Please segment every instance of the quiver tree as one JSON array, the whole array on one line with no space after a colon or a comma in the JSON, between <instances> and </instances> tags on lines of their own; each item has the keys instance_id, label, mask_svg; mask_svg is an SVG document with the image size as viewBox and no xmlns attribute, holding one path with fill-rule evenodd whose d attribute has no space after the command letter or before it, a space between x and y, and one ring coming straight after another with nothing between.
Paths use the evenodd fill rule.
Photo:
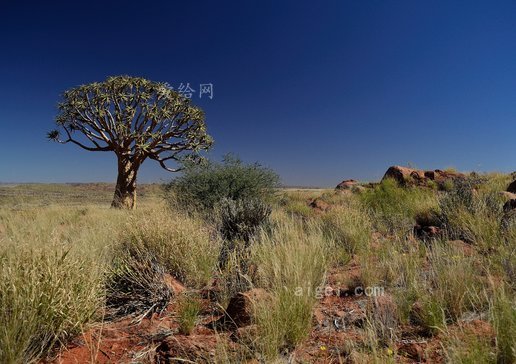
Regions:
<instances>
[{"instance_id":1,"label":"quiver tree","mask_svg":"<svg viewBox=\"0 0 516 364\"><path fill-rule=\"evenodd\" d=\"M139 168L147 158L158 162L166 171L175 172L181 170L181 163L186 160L197 161L201 160L199 152L208 149L213 141L207 133L202 110L191 104L190 100L177 93L166 83L153 82L142 78L123 76L109 77L105 82L84 85L65 91L58 106L59 113L55 120L58 128L48 133L48 138L60 143L72 143L88 151L115 152L118 163L118 175L112 207L134 209L136 200L136 179ZM174 168L169 164L174 162Z\"/></svg>"}]
</instances>

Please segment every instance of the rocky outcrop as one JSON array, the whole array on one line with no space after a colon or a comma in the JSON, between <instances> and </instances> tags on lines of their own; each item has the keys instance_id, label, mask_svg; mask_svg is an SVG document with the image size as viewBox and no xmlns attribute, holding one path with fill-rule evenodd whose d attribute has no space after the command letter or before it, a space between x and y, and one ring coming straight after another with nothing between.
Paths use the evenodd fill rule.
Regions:
<instances>
[{"instance_id":1,"label":"rocky outcrop","mask_svg":"<svg viewBox=\"0 0 516 364\"><path fill-rule=\"evenodd\" d=\"M325 212L330 209L330 205L326 202L324 201L320 198L316 198L310 202L309 205L310 207L319 212Z\"/></svg>"},{"instance_id":2,"label":"rocky outcrop","mask_svg":"<svg viewBox=\"0 0 516 364\"><path fill-rule=\"evenodd\" d=\"M381 181L388 179L392 179L396 181L399 185L404 186L408 185L411 181L424 179L424 172L420 171L410 168L398 166L390 166Z\"/></svg>"},{"instance_id":3,"label":"rocky outcrop","mask_svg":"<svg viewBox=\"0 0 516 364\"><path fill-rule=\"evenodd\" d=\"M431 170L422 170L398 166L391 166L386 172L382 180L391 179L395 180L400 186L428 186L434 183L440 188L443 188L445 183L457 179L467 177L463 174L455 171Z\"/></svg>"},{"instance_id":4,"label":"rocky outcrop","mask_svg":"<svg viewBox=\"0 0 516 364\"><path fill-rule=\"evenodd\" d=\"M352 179L348 179L343 181L336 186L336 190L350 190L354 187L358 185L358 181Z\"/></svg>"}]
</instances>

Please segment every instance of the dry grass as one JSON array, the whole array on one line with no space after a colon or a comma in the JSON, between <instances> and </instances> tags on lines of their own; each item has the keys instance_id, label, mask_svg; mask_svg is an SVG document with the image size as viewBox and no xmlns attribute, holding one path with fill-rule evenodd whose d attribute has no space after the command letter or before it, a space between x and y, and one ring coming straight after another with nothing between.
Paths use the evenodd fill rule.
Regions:
<instances>
[{"instance_id":1,"label":"dry grass","mask_svg":"<svg viewBox=\"0 0 516 364\"><path fill-rule=\"evenodd\" d=\"M171 274L187 285L197 288L203 287L213 275L221 246L221 240L216 235L214 227L207 225L200 219L173 211L163 204L157 204L149 208L137 212L131 217L126 225L121 240L140 247L140 249L151 252L166 269Z\"/></svg>"},{"instance_id":2,"label":"dry grass","mask_svg":"<svg viewBox=\"0 0 516 364\"><path fill-rule=\"evenodd\" d=\"M256 349L270 360L276 357L281 350L287 348L291 349L308 336L311 324L312 310L316 300L316 289L324 283L328 259L329 247L321 229L317 224L311 223L305 225L301 222L282 214L276 214L274 228L271 233L263 232L258 238L252 256L253 261L257 265L259 272L256 284L272 292L272 303L259 304L257 308L256 319L259 331L259 336Z\"/></svg>"},{"instance_id":3,"label":"dry grass","mask_svg":"<svg viewBox=\"0 0 516 364\"><path fill-rule=\"evenodd\" d=\"M257 354L272 363L285 350L289 351L304 341L310 333L317 288L324 283L329 267L345 266L351 259L360 263L362 283L366 286L382 286L393 301L393 309L385 311L373 304L369 305L364 330L365 346L349 345L349 359L358 362L396 362L395 343L402 325L414 325L426 329L426 335L442 339L447 358L452 362L472 363L477 359L487 362L512 363L516 358L514 336L516 329L515 303L516 231L513 224L507 231L500 228L500 201L493 197L507 181L507 176L492 175L471 199L449 205L440 203L454 192L438 194L433 190L401 189L387 182L361 195L346 194L338 195L322 191L286 191L272 212L269 224L259 231L244 254L232 256L222 272L218 272L217 262L222 243L216 228L206 221L171 210L156 198L142 199L139 210L131 212L111 210L102 205L87 202L87 197L77 206L37 203L38 198L5 202L0 210L0 319L0 363L36 362L53 347L86 329L90 323L101 320L104 313L106 278L112 277L114 261L133 248L153 258L165 272L172 274L192 289L203 287L215 274L228 280L241 279L228 291L253 286L266 288L273 301L256 306L256 322L259 334L249 345L242 357ZM410 231L416 216L430 212L445 213L450 229L472 239L473 253L468 254L445 239L424 243L415 240ZM492 344L467 335L458 335L452 329L466 317L475 317L491 323L496 336L496 343ZM184 333L192 332L199 309L196 297L180 297L179 320ZM307 200L320 196L334 206L326 214L317 214L307 206ZM383 235L380 243L371 244L374 233ZM228 362L235 358L223 347ZM219 297L222 307L228 297Z\"/></svg>"}]
</instances>

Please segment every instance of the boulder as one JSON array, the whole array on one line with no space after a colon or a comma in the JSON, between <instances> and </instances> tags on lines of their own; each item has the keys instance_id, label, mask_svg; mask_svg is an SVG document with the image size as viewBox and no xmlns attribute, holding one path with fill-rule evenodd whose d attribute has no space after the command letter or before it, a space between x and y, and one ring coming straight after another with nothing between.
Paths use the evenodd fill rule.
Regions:
<instances>
[{"instance_id":1,"label":"boulder","mask_svg":"<svg viewBox=\"0 0 516 364\"><path fill-rule=\"evenodd\" d=\"M429 172L433 172L433 178L429 178L432 180L438 183L442 183L446 181L447 180L452 180L460 178L464 178L467 177L463 174L458 172L452 171L448 171L437 170L433 171L427 171L424 173Z\"/></svg>"},{"instance_id":2,"label":"boulder","mask_svg":"<svg viewBox=\"0 0 516 364\"><path fill-rule=\"evenodd\" d=\"M352 179L348 179L343 181L336 186L336 190L349 190L358 185L358 181Z\"/></svg>"},{"instance_id":3,"label":"boulder","mask_svg":"<svg viewBox=\"0 0 516 364\"><path fill-rule=\"evenodd\" d=\"M330 205L324 201L320 198L316 198L310 202L309 205L312 208L317 211L321 212L325 212L330 209Z\"/></svg>"},{"instance_id":4,"label":"boulder","mask_svg":"<svg viewBox=\"0 0 516 364\"><path fill-rule=\"evenodd\" d=\"M516 193L516 180L514 180L509 186L508 185L507 192L514 193Z\"/></svg>"},{"instance_id":5,"label":"boulder","mask_svg":"<svg viewBox=\"0 0 516 364\"><path fill-rule=\"evenodd\" d=\"M398 346L398 353L415 361L419 363L420 362L424 359L424 350L423 343L422 343L406 341L401 343L402 344Z\"/></svg>"},{"instance_id":6,"label":"boulder","mask_svg":"<svg viewBox=\"0 0 516 364\"><path fill-rule=\"evenodd\" d=\"M429 182L432 181L436 183L439 188L443 188L446 181L467 177L463 174L455 171L431 170L422 170L398 166L391 166L386 172L382 180L382 181L389 178L394 180L401 186L428 186Z\"/></svg>"},{"instance_id":7,"label":"boulder","mask_svg":"<svg viewBox=\"0 0 516 364\"><path fill-rule=\"evenodd\" d=\"M411 168L398 166L390 166L381 181L388 179L394 179L399 185L404 186L411 184L411 179L415 177L418 179L425 178L423 171L416 170Z\"/></svg>"}]
</instances>

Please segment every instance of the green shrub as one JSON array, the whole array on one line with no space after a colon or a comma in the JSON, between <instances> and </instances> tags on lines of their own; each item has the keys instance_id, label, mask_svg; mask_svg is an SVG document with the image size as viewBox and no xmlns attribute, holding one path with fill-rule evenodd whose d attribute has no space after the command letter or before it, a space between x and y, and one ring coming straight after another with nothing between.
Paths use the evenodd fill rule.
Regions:
<instances>
[{"instance_id":1,"label":"green shrub","mask_svg":"<svg viewBox=\"0 0 516 364\"><path fill-rule=\"evenodd\" d=\"M186 335L190 335L195 327L200 312L202 307L199 298L193 295L189 294L183 294L178 301L178 309L179 331L182 334Z\"/></svg>"},{"instance_id":2,"label":"green shrub","mask_svg":"<svg viewBox=\"0 0 516 364\"><path fill-rule=\"evenodd\" d=\"M372 189L367 190L362 193L360 197L365 206L371 209L375 216L374 220L378 230L389 233L396 233L404 235L412 229L417 215L422 212L437 208L437 196L435 191L416 187L400 187L395 180L390 179L386 179Z\"/></svg>"},{"instance_id":3,"label":"green shrub","mask_svg":"<svg viewBox=\"0 0 516 364\"><path fill-rule=\"evenodd\" d=\"M173 180L166 188L169 193L168 198L169 202L185 210L211 211L223 198L235 200L244 199L258 199L266 201L272 198L279 183L279 176L272 170L257 164L246 164L233 156L226 156L222 163L208 162L202 165L187 166L182 176Z\"/></svg>"}]
</instances>

